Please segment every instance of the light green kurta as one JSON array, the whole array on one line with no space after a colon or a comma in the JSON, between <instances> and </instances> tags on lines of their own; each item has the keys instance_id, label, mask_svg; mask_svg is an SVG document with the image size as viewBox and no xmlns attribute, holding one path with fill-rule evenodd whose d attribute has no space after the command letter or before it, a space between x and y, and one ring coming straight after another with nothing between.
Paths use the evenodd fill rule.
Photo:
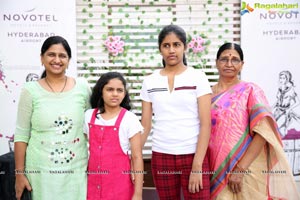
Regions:
<instances>
[{"instance_id":1,"label":"light green kurta","mask_svg":"<svg viewBox=\"0 0 300 200\"><path fill-rule=\"evenodd\" d=\"M75 87L72 90L61 93L54 93L46 91L38 82L31 82L25 83L21 93L18 110L17 123L15 135L15 142L24 142L28 143L26 154L26 175L33 189L32 194L33 200L65 200L69 199L76 200L82 200L86 199L86 174L88 154L87 147L87 141L83 134L84 112L89 106L90 89L85 79L77 78Z\"/></svg>"}]
</instances>

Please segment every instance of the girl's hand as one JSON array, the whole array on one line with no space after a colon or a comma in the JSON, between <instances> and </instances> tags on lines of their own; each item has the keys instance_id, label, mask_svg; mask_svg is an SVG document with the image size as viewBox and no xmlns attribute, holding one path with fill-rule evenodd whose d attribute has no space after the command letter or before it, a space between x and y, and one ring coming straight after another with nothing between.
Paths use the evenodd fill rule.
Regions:
<instances>
[{"instance_id":1,"label":"girl's hand","mask_svg":"<svg viewBox=\"0 0 300 200\"><path fill-rule=\"evenodd\" d=\"M203 189L202 178L202 172L201 174L202 169L200 170L194 170L192 169L189 179L189 184L188 188L190 193L193 193L200 192L200 189Z\"/></svg>"},{"instance_id":2,"label":"girl's hand","mask_svg":"<svg viewBox=\"0 0 300 200\"><path fill-rule=\"evenodd\" d=\"M29 191L33 190L32 189L27 178L24 174L16 174L16 181L15 186L16 196L17 200L20 200L23 192L25 188Z\"/></svg>"},{"instance_id":3,"label":"girl's hand","mask_svg":"<svg viewBox=\"0 0 300 200\"><path fill-rule=\"evenodd\" d=\"M131 167L130 171L130 175L132 183L135 184L135 174L132 172L134 172L133 161L132 156L130 160L131 162L130 163Z\"/></svg>"}]
</instances>

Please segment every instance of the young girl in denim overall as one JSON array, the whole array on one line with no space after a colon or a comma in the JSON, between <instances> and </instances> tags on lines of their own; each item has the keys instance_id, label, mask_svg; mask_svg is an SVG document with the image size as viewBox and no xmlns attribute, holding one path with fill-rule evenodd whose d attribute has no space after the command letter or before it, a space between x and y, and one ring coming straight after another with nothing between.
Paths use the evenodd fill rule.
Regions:
<instances>
[{"instance_id":1,"label":"young girl in denim overall","mask_svg":"<svg viewBox=\"0 0 300 200\"><path fill-rule=\"evenodd\" d=\"M109 72L101 76L93 89L91 100L91 105L93 109L87 110L85 114L85 129L88 134L89 142L88 181L88 187L87 200L99 199L104 200L142 200L143 166L141 140L141 133L143 129L136 115L130 112L130 101L128 93L126 90L126 81L120 73L114 72ZM131 156L132 160L130 161L128 153L129 149L131 150Z\"/></svg>"}]
</instances>

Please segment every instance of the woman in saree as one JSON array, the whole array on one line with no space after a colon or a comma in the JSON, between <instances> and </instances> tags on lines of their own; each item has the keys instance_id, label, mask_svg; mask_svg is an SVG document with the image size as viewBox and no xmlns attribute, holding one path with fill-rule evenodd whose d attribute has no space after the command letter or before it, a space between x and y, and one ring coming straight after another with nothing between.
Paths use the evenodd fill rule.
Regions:
<instances>
[{"instance_id":1,"label":"woman in saree","mask_svg":"<svg viewBox=\"0 0 300 200\"><path fill-rule=\"evenodd\" d=\"M242 48L238 45L233 43L225 43L219 49L217 53L216 64L219 74L219 80L217 84L212 87L213 95L211 108L212 124L212 129L209 147L209 155L211 174L211 199L238 200L244 200L253 199L257 200L274 199L282 199L295 200L300 198L296 185L283 149L280 135L278 131L277 125L263 91L256 84L239 80L239 74L244 64Z\"/></svg>"}]
</instances>

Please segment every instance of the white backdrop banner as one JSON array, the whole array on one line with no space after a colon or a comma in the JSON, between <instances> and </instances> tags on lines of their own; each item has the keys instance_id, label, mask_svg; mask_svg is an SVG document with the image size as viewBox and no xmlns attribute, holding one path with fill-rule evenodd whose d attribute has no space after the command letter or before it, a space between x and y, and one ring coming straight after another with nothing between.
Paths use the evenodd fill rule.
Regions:
<instances>
[{"instance_id":1,"label":"white backdrop banner","mask_svg":"<svg viewBox=\"0 0 300 200\"><path fill-rule=\"evenodd\" d=\"M67 73L72 76L76 76L76 4L75 0L42 0L0 0L0 7L0 72L0 156L13 149L13 143L12 141L15 129L16 117L19 95L24 82L38 79L43 70L40 59L40 51L42 44L47 37L55 35L59 35L65 38L71 47L72 51L72 59Z\"/></svg>"},{"instance_id":2,"label":"white backdrop banner","mask_svg":"<svg viewBox=\"0 0 300 200\"><path fill-rule=\"evenodd\" d=\"M250 81L258 84L265 92L269 101L278 124L283 141L285 151L289 160L294 175L299 181L300 173L300 102L299 98L300 92L300 56L299 52L300 42L300 4L299 0L249 0L241 4L241 43L245 56L245 63L241 75L243 80Z\"/></svg>"}]
</instances>

